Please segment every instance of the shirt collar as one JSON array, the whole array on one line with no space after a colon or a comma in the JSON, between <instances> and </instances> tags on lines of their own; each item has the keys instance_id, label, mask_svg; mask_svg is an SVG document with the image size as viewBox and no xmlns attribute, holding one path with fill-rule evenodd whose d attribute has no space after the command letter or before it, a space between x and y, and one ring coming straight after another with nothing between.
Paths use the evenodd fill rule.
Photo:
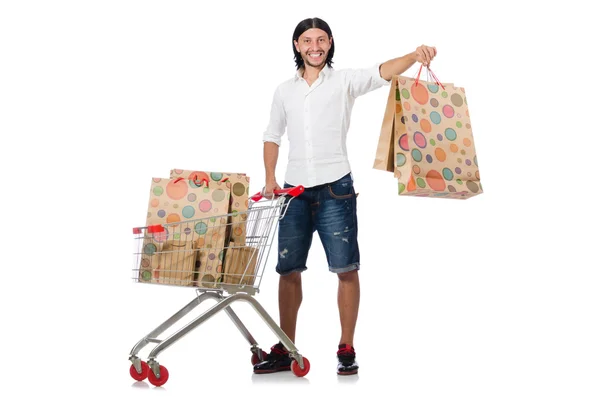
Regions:
<instances>
[{"instance_id":1,"label":"shirt collar","mask_svg":"<svg viewBox=\"0 0 600 397\"><path fill-rule=\"evenodd\" d=\"M318 77L323 76L323 78L325 78L330 75L333 70L333 68L327 65L325 65L325 66L320 72ZM301 79L304 69L302 66L296 73L294 79L296 81Z\"/></svg>"}]
</instances>

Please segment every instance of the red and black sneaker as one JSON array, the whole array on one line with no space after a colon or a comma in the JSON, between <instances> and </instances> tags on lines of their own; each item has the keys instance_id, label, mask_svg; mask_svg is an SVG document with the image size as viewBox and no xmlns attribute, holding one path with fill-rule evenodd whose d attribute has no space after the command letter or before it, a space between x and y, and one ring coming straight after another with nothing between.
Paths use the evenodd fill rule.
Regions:
<instances>
[{"instance_id":1,"label":"red and black sneaker","mask_svg":"<svg viewBox=\"0 0 600 397\"><path fill-rule=\"evenodd\" d=\"M338 361L337 371L338 375L353 375L358 373L358 369L359 367L356 361L356 354L354 349L351 345L345 344L339 344L337 353Z\"/></svg>"},{"instance_id":2,"label":"red and black sneaker","mask_svg":"<svg viewBox=\"0 0 600 397\"><path fill-rule=\"evenodd\" d=\"M271 373L282 371L288 371L291 369L291 365L292 359L289 355L289 352L285 348L281 342L271 347L271 351L267 355L265 360L261 362L254 365L254 373L258 374L262 374Z\"/></svg>"}]
</instances>

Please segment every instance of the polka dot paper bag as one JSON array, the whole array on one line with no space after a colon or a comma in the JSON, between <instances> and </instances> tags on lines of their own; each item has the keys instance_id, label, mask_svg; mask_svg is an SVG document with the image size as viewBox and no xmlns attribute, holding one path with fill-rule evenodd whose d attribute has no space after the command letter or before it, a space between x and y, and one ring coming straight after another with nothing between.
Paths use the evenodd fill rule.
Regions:
<instances>
[{"instance_id":1,"label":"polka dot paper bag","mask_svg":"<svg viewBox=\"0 0 600 397\"><path fill-rule=\"evenodd\" d=\"M206 180L219 186L226 186L230 191L230 203L228 211L232 216L229 220L229 224L231 224L230 239L238 245L244 245L246 240L246 222L248 207L249 185L250 179L246 174L240 173L229 173L185 170L177 169L172 169L170 173L171 180L181 176L186 179L199 181Z\"/></svg>"},{"instance_id":2,"label":"polka dot paper bag","mask_svg":"<svg viewBox=\"0 0 600 397\"><path fill-rule=\"evenodd\" d=\"M140 281L153 283L186 286L194 286L197 251L195 250L193 241L186 241L185 239L173 240L165 240L166 234L161 233L161 237L158 236L159 233L147 233L144 237L144 251L140 265Z\"/></svg>"},{"instance_id":3,"label":"polka dot paper bag","mask_svg":"<svg viewBox=\"0 0 600 397\"><path fill-rule=\"evenodd\" d=\"M390 93L382 127L374 168L393 172L398 181L398 194L423 197L436 197L464 199L483 193L464 88L456 87L449 84L440 84L398 76L394 76L390 89Z\"/></svg>"},{"instance_id":4,"label":"polka dot paper bag","mask_svg":"<svg viewBox=\"0 0 600 397\"><path fill-rule=\"evenodd\" d=\"M180 250L178 255L172 254L167 262L164 255L159 255L167 242L185 242L194 249L198 267L194 278L199 286L212 287L222 272L230 195L230 188L225 184L220 186L215 183L198 183L182 178L170 179L152 178L146 226L162 225L165 231L154 233L147 231L144 241L143 252L141 261L142 281L161 282L160 273L161 268L179 266L181 261L189 259L185 255L190 249ZM152 280L144 279L144 263L152 269Z\"/></svg>"}]
</instances>

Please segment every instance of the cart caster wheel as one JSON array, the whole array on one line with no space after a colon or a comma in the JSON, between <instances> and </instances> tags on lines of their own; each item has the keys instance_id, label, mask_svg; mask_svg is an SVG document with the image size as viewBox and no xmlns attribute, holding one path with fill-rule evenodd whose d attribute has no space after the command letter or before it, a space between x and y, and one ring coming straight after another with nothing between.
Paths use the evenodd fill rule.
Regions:
<instances>
[{"instance_id":1,"label":"cart caster wheel","mask_svg":"<svg viewBox=\"0 0 600 397\"><path fill-rule=\"evenodd\" d=\"M305 357L303 357L304 365L304 369L301 369L297 361L293 360L291 365L291 369L294 374L299 377L303 377L308 374L308 373L310 369L310 364L309 360Z\"/></svg>"},{"instance_id":2,"label":"cart caster wheel","mask_svg":"<svg viewBox=\"0 0 600 397\"><path fill-rule=\"evenodd\" d=\"M130 367L130 373L131 377L137 381L142 381L146 379L148 374L149 368L148 364L144 361L141 361L141 373L138 373L133 364Z\"/></svg>"},{"instance_id":3,"label":"cart caster wheel","mask_svg":"<svg viewBox=\"0 0 600 397\"><path fill-rule=\"evenodd\" d=\"M252 356L251 359L252 365L255 365L262 361L255 352ZM266 358L267 354L264 350L261 350L263 360Z\"/></svg>"},{"instance_id":4,"label":"cart caster wheel","mask_svg":"<svg viewBox=\"0 0 600 397\"><path fill-rule=\"evenodd\" d=\"M167 381L169 377L169 373L168 371L164 366L160 365L159 367L160 373L160 378L156 378L156 377L153 371L149 368L147 373L148 375L148 379L151 384L158 387L164 385Z\"/></svg>"}]
</instances>

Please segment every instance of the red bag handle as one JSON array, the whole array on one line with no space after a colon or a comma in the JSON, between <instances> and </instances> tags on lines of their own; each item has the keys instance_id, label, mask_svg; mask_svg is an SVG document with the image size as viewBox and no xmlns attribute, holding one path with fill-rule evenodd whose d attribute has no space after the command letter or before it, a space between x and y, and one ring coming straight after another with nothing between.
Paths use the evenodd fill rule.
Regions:
<instances>
[{"instance_id":1,"label":"red bag handle","mask_svg":"<svg viewBox=\"0 0 600 397\"><path fill-rule=\"evenodd\" d=\"M435 74L430 68L431 67L427 66L427 70L429 75L435 80L436 84L440 86L445 90L445 88L441 82L439 80ZM415 85L419 85L418 84L423 66L423 64L421 64L417 77L415 81Z\"/></svg>"}]
</instances>

